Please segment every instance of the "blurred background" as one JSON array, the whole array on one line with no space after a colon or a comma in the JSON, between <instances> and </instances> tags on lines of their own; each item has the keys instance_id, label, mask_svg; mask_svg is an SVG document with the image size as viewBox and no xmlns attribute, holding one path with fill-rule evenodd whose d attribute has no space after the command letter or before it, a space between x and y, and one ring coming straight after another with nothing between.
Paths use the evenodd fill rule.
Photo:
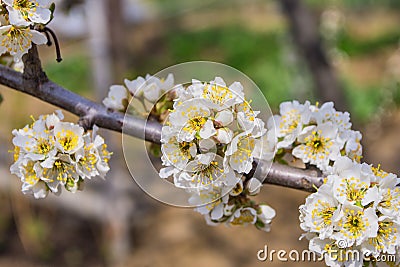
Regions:
<instances>
[{"instance_id":1,"label":"blurred background","mask_svg":"<svg viewBox=\"0 0 400 267\"><path fill-rule=\"evenodd\" d=\"M54 48L40 47L40 55L46 72L51 79L69 89L97 101L105 97L110 84L122 84L124 78L132 79L139 75L152 74L174 64L195 60L206 60L224 63L244 72L261 88L273 112L278 112L281 101L294 100L320 102L334 100L338 109L350 111L354 128L363 132L364 160L376 164L380 163L383 169L399 174L400 128L400 2L396 0L337 0L333 1L299 0L264 1L260 0L72 0L58 2L54 21L49 25L59 36L64 61L56 64ZM0 87L4 100L0 107L1 126L0 131L0 266L220 266L279 266L285 264L301 266L305 263L257 261L256 253L267 244L269 249L302 250L307 248L307 241L298 239L301 233L298 223L298 206L303 203L307 193L269 185L264 187L257 199L268 203L278 211L270 233L261 232L252 227L208 227L201 216L191 210L162 205L142 192L128 173L122 154L120 134L102 131L112 144L112 168L106 180L94 179L88 182L86 191L73 194L65 192L59 197L51 196L44 200L35 200L20 193L20 181L8 171L12 158L11 131L30 122L29 115L37 116L55 111L54 107L20 93ZM75 116L66 113L68 120L77 121ZM308 263L312 266L325 266L321 263Z\"/></svg>"}]
</instances>

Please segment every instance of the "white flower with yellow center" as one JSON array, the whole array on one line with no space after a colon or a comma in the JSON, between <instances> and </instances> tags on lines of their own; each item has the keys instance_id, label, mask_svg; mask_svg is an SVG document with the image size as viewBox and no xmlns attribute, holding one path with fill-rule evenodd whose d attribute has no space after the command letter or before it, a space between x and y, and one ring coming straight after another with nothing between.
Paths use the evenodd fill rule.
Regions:
<instances>
[{"instance_id":1,"label":"white flower with yellow center","mask_svg":"<svg viewBox=\"0 0 400 267\"><path fill-rule=\"evenodd\" d=\"M78 125L72 123L64 122L60 122L55 125L54 128L55 145L58 149L64 153L71 154L75 153L79 149L83 146L84 142L83 137L84 129Z\"/></svg>"},{"instance_id":2,"label":"white flower with yellow center","mask_svg":"<svg viewBox=\"0 0 400 267\"><path fill-rule=\"evenodd\" d=\"M278 148L286 148L291 146L303 129L303 126L307 125L310 121L311 116L310 105L308 101L304 104L300 104L297 100L292 102L284 102L280 104L280 115L275 115L270 119L269 124L271 124L271 121L275 121L277 128L277 137L279 137Z\"/></svg>"},{"instance_id":3,"label":"white flower with yellow center","mask_svg":"<svg viewBox=\"0 0 400 267\"><path fill-rule=\"evenodd\" d=\"M212 136L216 135L217 131L215 130L213 122L211 116L211 111L206 107L198 103L197 103L195 99L186 101L172 112L169 117L170 126L176 130L177 134L177 139L180 141L190 142L196 138L208 139Z\"/></svg>"},{"instance_id":4,"label":"white flower with yellow center","mask_svg":"<svg viewBox=\"0 0 400 267\"><path fill-rule=\"evenodd\" d=\"M318 233L320 238L323 239L330 237L333 233L336 222L340 214L340 207L338 207L338 201L333 197L332 190L331 186L327 184L323 184L319 189L317 193L313 194L306 199L306 203L299 207L303 215L300 226L303 230L309 232L314 233Z\"/></svg>"},{"instance_id":5,"label":"white flower with yellow center","mask_svg":"<svg viewBox=\"0 0 400 267\"><path fill-rule=\"evenodd\" d=\"M343 157L334 163L334 168L336 173L328 176L328 183L332 186L333 194L340 204L350 203L361 207L378 200L377 197L376 187L372 187L370 188L373 175L368 165L358 164L353 162L347 158Z\"/></svg>"},{"instance_id":6,"label":"white flower with yellow center","mask_svg":"<svg viewBox=\"0 0 400 267\"><path fill-rule=\"evenodd\" d=\"M396 220L397 223L400 223L400 189L399 187L396 187L392 188L382 188L379 192L379 201L377 207L378 210L384 215Z\"/></svg>"},{"instance_id":7,"label":"white flower with yellow center","mask_svg":"<svg viewBox=\"0 0 400 267\"><path fill-rule=\"evenodd\" d=\"M46 126L46 122L40 118L39 120L35 121L29 129L25 128L26 132L19 134L18 132L14 132L13 144L21 149L25 153L25 157L34 161L43 160L48 157L53 157L56 155L57 151L55 147L53 137L49 135L49 131Z\"/></svg>"},{"instance_id":8,"label":"white flower with yellow center","mask_svg":"<svg viewBox=\"0 0 400 267\"><path fill-rule=\"evenodd\" d=\"M223 79L217 76L213 81L205 84L201 84L200 82L195 80L193 85L189 86L188 90L192 93L193 97L199 99L201 103L210 108L218 111L229 108L236 104L242 103L244 100L243 86L239 82L235 82L228 87Z\"/></svg>"},{"instance_id":9,"label":"white flower with yellow center","mask_svg":"<svg viewBox=\"0 0 400 267\"><path fill-rule=\"evenodd\" d=\"M372 237L367 240L362 244L363 252L367 255L371 255L376 258L382 253L394 254L396 253L396 249L400 244L400 239L399 224L396 223L384 216L379 218L378 225L378 231L376 237Z\"/></svg>"},{"instance_id":10,"label":"white flower with yellow center","mask_svg":"<svg viewBox=\"0 0 400 267\"><path fill-rule=\"evenodd\" d=\"M305 236L310 240L310 250L320 253L325 252L326 263L330 266L345 266L353 264L362 265L364 256L370 261L382 257L384 253L395 254L398 250L400 245L399 234L399 215L398 210L400 195L396 186L398 179L395 175L382 171L380 167L376 168L366 164L359 164L346 157L339 157L330 170L331 173L317 192L308 197L305 205L301 206L300 211L301 228L306 232ZM318 207L329 199L330 208L335 210L335 215L329 214L331 229L329 232L322 233L308 222L309 210L318 209L314 214L319 215ZM337 249L340 244L340 249L356 251L360 257L358 262L343 260L332 257L326 257L333 248ZM321 193L325 196L320 197Z\"/></svg>"},{"instance_id":11,"label":"white flower with yellow center","mask_svg":"<svg viewBox=\"0 0 400 267\"><path fill-rule=\"evenodd\" d=\"M255 149L256 141L251 135L244 133L238 135L233 138L231 143L229 144L225 153L226 157L226 160L233 169L239 173L248 173L252 169L252 165L254 158L254 153Z\"/></svg>"},{"instance_id":12,"label":"white flower with yellow center","mask_svg":"<svg viewBox=\"0 0 400 267\"><path fill-rule=\"evenodd\" d=\"M50 21L51 16L51 12L49 9L51 1L47 0L1 0L6 6L9 13L9 20L12 25L24 26L28 26L33 23L46 24Z\"/></svg>"},{"instance_id":13,"label":"white flower with yellow center","mask_svg":"<svg viewBox=\"0 0 400 267\"><path fill-rule=\"evenodd\" d=\"M47 181L47 185L52 192L57 193L61 192L60 186L64 186L77 183L79 180L79 176L76 170L75 164L71 158L67 155L60 155L51 161L47 161L43 169L42 174L43 179Z\"/></svg>"},{"instance_id":14,"label":"white flower with yellow center","mask_svg":"<svg viewBox=\"0 0 400 267\"><path fill-rule=\"evenodd\" d=\"M209 153L196 155L196 157L186 165L184 170L180 174L175 176L174 184L178 187L185 188L189 190L193 189L197 190L198 189L204 190L203 189L211 188L225 182L231 178L225 171L222 157L211 152Z\"/></svg>"},{"instance_id":15,"label":"white flower with yellow center","mask_svg":"<svg viewBox=\"0 0 400 267\"><path fill-rule=\"evenodd\" d=\"M240 129L248 133L250 133L255 137L259 137L265 134L266 130L264 126L265 126L265 124L261 119L257 117L260 112L258 111L254 111L251 107L250 105L251 101L245 101L241 103L236 105L235 106L235 110L237 119Z\"/></svg>"},{"instance_id":16,"label":"white flower with yellow center","mask_svg":"<svg viewBox=\"0 0 400 267\"><path fill-rule=\"evenodd\" d=\"M195 210L201 214L209 217L209 221L217 221L221 219L225 214L224 209L229 199L227 189L226 187L214 187L210 191L209 189L205 190L201 190L193 194L189 199L189 203L196 206Z\"/></svg>"},{"instance_id":17,"label":"white flower with yellow center","mask_svg":"<svg viewBox=\"0 0 400 267\"><path fill-rule=\"evenodd\" d=\"M21 27L10 25L0 26L0 55L7 53L14 57L14 61L18 62L21 61L23 55L26 54L31 47L32 46L32 42L38 45L44 44L48 41L45 35L35 30L33 30L28 27Z\"/></svg>"},{"instance_id":18,"label":"white flower with yellow center","mask_svg":"<svg viewBox=\"0 0 400 267\"><path fill-rule=\"evenodd\" d=\"M255 195L260 191L261 182L255 178L247 181L243 175L252 169L254 158L272 160L276 145L275 135L267 134L263 121L257 117L260 112L251 110L250 102L244 100L243 89L240 83L234 83L228 87L222 79L218 77L207 84L194 79L189 86L176 88L174 95L178 96L174 100L173 107L162 129L161 147L163 168L159 172L160 178L167 178L173 176L175 186L183 189L192 195L189 202L195 205L200 205L195 209L203 214L208 224L213 225L220 223L225 223L229 225L237 225L254 224L258 229L269 231L271 219L275 216L275 211L267 205L257 205L247 197ZM264 153L264 149L270 141L274 141Z\"/></svg>"},{"instance_id":19,"label":"white flower with yellow center","mask_svg":"<svg viewBox=\"0 0 400 267\"><path fill-rule=\"evenodd\" d=\"M161 150L163 154L163 164L166 166L172 166L178 170L183 170L186 165L188 161L194 159L197 153L197 147L195 143L191 142L178 142L175 136L173 136L166 142L161 146ZM169 168L160 170L161 177L166 178L172 174L167 175Z\"/></svg>"},{"instance_id":20,"label":"white flower with yellow center","mask_svg":"<svg viewBox=\"0 0 400 267\"><path fill-rule=\"evenodd\" d=\"M26 159L22 159L19 163L17 168L11 169L11 173L17 175L20 179L21 177L22 184L22 192L25 194L31 191L32 188L35 187L38 182L40 182L41 178L40 179L41 168L39 164L34 161Z\"/></svg>"},{"instance_id":21,"label":"white flower with yellow center","mask_svg":"<svg viewBox=\"0 0 400 267\"><path fill-rule=\"evenodd\" d=\"M345 133L350 130L352 125L350 121L350 114L347 112L341 112L337 111L334 107L334 103L332 102L325 102L320 108L316 107L315 111L313 113L313 119L315 119L317 123L318 124L322 124L328 122L332 122L332 124L336 125L339 131L339 134Z\"/></svg>"},{"instance_id":22,"label":"white flower with yellow center","mask_svg":"<svg viewBox=\"0 0 400 267\"><path fill-rule=\"evenodd\" d=\"M305 128L302 133L298 136L297 140L300 144L293 149L292 154L296 157L300 159L305 163L309 163L315 165L323 171L327 169L331 161L336 160L340 155L340 149L342 145L337 138L337 128L330 123L320 125L316 126L310 126Z\"/></svg>"},{"instance_id":23,"label":"white flower with yellow center","mask_svg":"<svg viewBox=\"0 0 400 267\"><path fill-rule=\"evenodd\" d=\"M354 244L358 246L363 242L369 238L373 238L377 236L378 228L378 218L375 209L371 208L364 209L360 207L351 205L344 205L342 209L342 213L341 218L337 223L340 230L335 235L337 240L345 240L347 245L351 246Z\"/></svg>"},{"instance_id":24,"label":"white flower with yellow center","mask_svg":"<svg viewBox=\"0 0 400 267\"><path fill-rule=\"evenodd\" d=\"M245 226L249 224L255 224L257 220L257 212L254 208L248 207L244 207L246 208L239 207L241 208L237 209L229 219L229 223L232 225L240 225Z\"/></svg>"},{"instance_id":25,"label":"white flower with yellow center","mask_svg":"<svg viewBox=\"0 0 400 267\"><path fill-rule=\"evenodd\" d=\"M75 153L76 170L80 177L84 179L87 178L91 178L98 175L104 179L105 175L110 169L108 163L111 154L104 143L104 139L96 134L97 126L95 126L92 133L92 137L88 132L83 136L84 140L84 146Z\"/></svg>"},{"instance_id":26,"label":"white flower with yellow center","mask_svg":"<svg viewBox=\"0 0 400 267\"><path fill-rule=\"evenodd\" d=\"M92 152L92 154L96 154L98 156L96 164L96 166L98 174L101 178L105 178L106 175L110 169L109 164L109 162L113 153L108 150L108 146L105 142L104 138L97 134L98 126L94 125L92 133L92 143L86 145L90 147L93 143Z\"/></svg>"},{"instance_id":27,"label":"white flower with yellow center","mask_svg":"<svg viewBox=\"0 0 400 267\"><path fill-rule=\"evenodd\" d=\"M48 191L59 194L61 187L73 192L81 188L85 178L90 178L98 175L104 177L109 170L108 162L111 156L102 137L96 134L98 127L94 125L91 136L89 132L83 135L83 128L77 125L70 123L62 122L63 114L59 111L53 114L41 116L30 125L25 126L23 129L13 131L14 137L13 142L15 146L14 151L14 163L10 168L11 173L17 175L23 183L22 188L23 193L28 194L33 194L35 198L42 198L47 196Z\"/></svg>"},{"instance_id":28,"label":"white flower with yellow center","mask_svg":"<svg viewBox=\"0 0 400 267\"><path fill-rule=\"evenodd\" d=\"M123 86L119 85L115 85L111 86L107 97L102 101L103 103L107 108L119 111L125 111L126 108L128 104L128 93L127 89Z\"/></svg>"},{"instance_id":29,"label":"white flower with yellow center","mask_svg":"<svg viewBox=\"0 0 400 267\"><path fill-rule=\"evenodd\" d=\"M89 143L84 145L81 149L76 152L76 170L79 176L83 178L89 178L99 175L99 173L96 166L99 159L98 151L97 150L93 143Z\"/></svg>"}]
</instances>

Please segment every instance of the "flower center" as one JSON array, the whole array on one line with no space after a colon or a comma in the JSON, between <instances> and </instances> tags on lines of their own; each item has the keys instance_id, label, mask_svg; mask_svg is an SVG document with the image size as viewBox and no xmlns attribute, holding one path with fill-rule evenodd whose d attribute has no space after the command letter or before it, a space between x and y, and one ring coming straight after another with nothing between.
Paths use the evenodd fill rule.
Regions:
<instances>
[{"instance_id":1,"label":"flower center","mask_svg":"<svg viewBox=\"0 0 400 267\"><path fill-rule=\"evenodd\" d=\"M306 140L306 146L307 146L311 149L311 153L314 154L320 153L325 151L325 149L330 147L332 144L332 140L331 142L329 138L325 138L321 136L321 132L320 130L318 131L313 131L311 136L306 137L305 142Z\"/></svg>"},{"instance_id":2,"label":"flower center","mask_svg":"<svg viewBox=\"0 0 400 267\"><path fill-rule=\"evenodd\" d=\"M43 138L39 139L37 144L36 151L40 154L46 154L50 151L52 147L49 141Z\"/></svg>"},{"instance_id":3,"label":"flower center","mask_svg":"<svg viewBox=\"0 0 400 267\"><path fill-rule=\"evenodd\" d=\"M25 176L25 182L31 184L29 185L34 185L39 179L36 174L34 168L34 164L31 160L24 168L26 173Z\"/></svg>"},{"instance_id":4,"label":"flower center","mask_svg":"<svg viewBox=\"0 0 400 267\"><path fill-rule=\"evenodd\" d=\"M84 148L85 152L85 156L80 158L79 163L82 166L88 171L95 169L94 165L96 164L98 160L95 154L91 153L90 152L90 148L91 150L92 146L87 147L86 145Z\"/></svg>"},{"instance_id":5,"label":"flower center","mask_svg":"<svg viewBox=\"0 0 400 267\"><path fill-rule=\"evenodd\" d=\"M361 187L356 185L355 183L348 183L350 182L346 180L346 195L348 200L351 201L361 201L365 195L366 189L363 185ZM349 178L352 179L356 179L353 177Z\"/></svg>"},{"instance_id":6,"label":"flower center","mask_svg":"<svg viewBox=\"0 0 400 267\"><path fill-rule=\"evenodd\" d=\"M241 225L246 223L250 223L253 222L254 218L254 215L248 210L244 210L246 211L242 211L240 216L234 219L231 223L233 225Z\"/></svg>"},{"instance_id":7,"label":"flower center","mask_svg":"<svg viewBox=\"0 0 400 267\"><path fill-rule=\"evenodd\" d=\"M226 99L231 99L233 96L232 92L227 88L225 87L218 86L212 85L214 86L206 86L203 92L203 97L210 100L214 103L218 104L222 104L224 103Z\"/></svg>"},{"instance_id":8,"label":"flower center","mask_svg":"<svg viewBox=\"0 0 400 267\"><path fill-rule=\"evenodd\" d=\"M203 185L208 185L214 181L224 172L223 168L220 167L218 162L216 161L211 161L209 165L206 165L200 164L194 169L194 173L192 181Z\"/></svg>"},{"instance_id":9,"label":"flower center","mask_svg":"<svg viewBox=\"0 0 400 267\"><path fill-rule=\"evenodd\" d=\"M59 140L60 145L62 146L65 151L69 151L72 150L77 147L78 143L78 137L73 131L69 130L65 131L63 131L64 136L61 136L61 133L58 133L57 136Z\"/></svg>"},{"instance_id":10,"label":"flower center","mask_svg":"<svg viewBox=\"0 0 400 267\"><path fill-rule=\"evenodd\" d=\"M293 109L282 116L282 121L280 125L281 131L288 134L291 133L298 127L301 117L297 110Z\"/></svg>"},{"instance_id":11,"label":"flower center","mask_svg":"<svg viewBox=\"0 0 400 267\"><path fill-rule=\"evenodd\" d=\"M193 145L193 143L187 142L182 142L178 144L178 145L181 155L189 159L192 159L192 157L190 153L190 149Z\"/></svg>"},{"instance_id":12,"label":"flower center","mask_svg":"<svg viewBox=\"0 0 400 267\"><path fill-rule=\"evenodd\" d=\"M362 211L358 211L350 210L346 209L347 216L345 220L345 222L343 226L344 228L348 233L344 232L345 236L352 238L356 238L361 236L362 232L366 230L366 225L363 221L363 213ZM348 232L349 233L351 234L349 236Z\"/></svg>"},{"instance_id":13,"label":"flower center","mask_svg":"<svg viewBox=\"0 0 400 267\"><path fill-rule=\"evenodd\" d=\"M1 42L1 46L7 47L8 52L13 52L11 51L17 52L17 48L21 51L23 51L29 47L31 43L32 35L28 29L23 28L19 28L12 26L10 29L2 34L4 37Z\"/></svg>"},{"instance_id":14,"label":"flower center","mask_svg":"<svg viewBox=\"0 0 400 267\"><path fill-rule=\"evenodd\" d=\"M327 202L323 202L320 200L318 200L318 204L323 207L321 208L323 209L314 209L312 212L312 216L313 218L318 217L322 219L322 220L321 224L316 227L318 228L321 226L328 226L332 224L331 219L336 209L336 207L331 207ZM314 222L314 224L319 224L316 222Z\"/></svg>"},{"instance_id":15,"label":"flower center","mask_svg":"<svg viewBox=\"0 0 400 267\"><path fill-rule=\"evenodd\" d=\"M194 130L192 131L198 132L206 122L206 118L205 118L201 116L196 116L192 118L191 118L188 123L189 125L188 124L189 129Z\"/></svg>"},{"instance_id":16,"label":"flower center","mask_svg":"<svg viewBox=\"0 0 400 267\"><path fill-rule=\"evenodd\" d=\"M13 6L14 8L19 9L28 9L35 8L37 6L37 2L36 1L28 0L15 0Z\"/></svg>"}]
</instances>

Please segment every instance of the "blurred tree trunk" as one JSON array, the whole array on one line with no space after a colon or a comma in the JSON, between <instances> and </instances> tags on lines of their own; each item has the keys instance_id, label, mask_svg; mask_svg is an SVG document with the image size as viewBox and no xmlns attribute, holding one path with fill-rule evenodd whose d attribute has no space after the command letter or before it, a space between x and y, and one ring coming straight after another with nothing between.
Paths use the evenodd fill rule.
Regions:
<instances>
[{"instance_id":1,"label":"blurred tree trunk","mask_svg":"<svg viewBox=\"0 0 400 267\"><path fill-rule=\"evenodd\" d=\"M89 47L91 55L93 81L97 100L99 103L107 94L110 86L118 79L117 74L121 75L124 59L123 61L124 49L119 48L124 45L123 38L123 28L122 4L120 0L86 0L86 9L89 33ZM103 197L106 199L104 207L104 220L102 237L104 246L106 250L106 259L111 266L120 264L126 257L130 251L129 216L133 210L130 204L134 200L127 201L127 196L119 185L123 183L124 179L129 179L120 170L124 167L121 166L124 161L120 158L113 157L110 163L111 171L109 172L101 190L104 192ZM107 139L111 150L115 152L120 145L120 141L117 142L110 133L102 133L103 137Z\"/></svg>"},{"instance_id":2,"label":"blurred tree trunk","mask_svg":"<svg viewBox=\"0 0 400 267\"><path fill-rule=\"evenodd\" d=\"M90 54L93 85L96 91L96 96L97 100L102 100L107 94L109 86L112 84L112 73L111 71L112 59L109 48L110 37L108 33L108 25L106 7L106 0L86 0L85 3L89 36L88 43Z\"/></svg>"},{"instance_id":3,"label":"blurred tree trunk","mask_svg":"<svg viewBox=\"0 0 400 267\"><path fill-rule=\"evenodd\" d=\"M124 1L120 0L106 0L106 10L107 14L108 34L110 39L109 44L110 53L112 60L113 72L113 76L116 81L121 81L126 71L127 65L127 51L126 47L127 43L126 33L127 35L126 27L126 23L124 19L124 15L123 10Z\"/></svg>"},{"instance_id":4,"label":"blurred tree trunk","mask_svg":"<svg viewBox=\"0 0 400 267\"><path fill-rule=\"evenodd\" d=\"M332 101L335 103L335 107L339 110L346 110L346 104L343 89L340 83L324 49L319 32L317 23L309 10L302 0L279 0L280 3L289 23L292 36L295 44L299 52L307 64L310 70L315 86L315 90L317 99L323 102Z\"/></svg>"}]
</instances>

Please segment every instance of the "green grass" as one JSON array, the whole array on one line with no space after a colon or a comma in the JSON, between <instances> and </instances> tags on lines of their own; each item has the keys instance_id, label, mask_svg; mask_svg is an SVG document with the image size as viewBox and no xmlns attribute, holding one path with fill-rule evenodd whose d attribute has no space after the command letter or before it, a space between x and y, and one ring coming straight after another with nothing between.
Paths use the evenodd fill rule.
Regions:
<instances>
[{"instance_id":1,"label":"green grass","mask_svg":"<svg viewBox=\"0 0 400 267\"><path fill-rule=\"evenodd\" d=\"M181 62L199 60L203 60L218 61L233 67L241 71L250 77L261 89L269 102L271 106L277 106L281 102L290 98L291 95L287 89L291 81L290 73L282 58L282 45L281 41L283 33L257 33L249 31L237 25L231 25L231 26L219 28L213 28L196 32L174 32L166 36L167 49L173 62Z\"/></svg>"},{"instance_id":2,"label":"green grass","mask_svg":"<svg viewBox=\"0 0 400 267\"><path fill-rule=\"evenodd\" d=\"M383 98L383 90L376 86L372 86L365 88L360 88L359 86L352 84L348 82L345 87L345 93L348 100L349 106L349 111L353 120L357 121L358 124L363 124L368 122L372 115L378 111L381 106Z\"/></svg>"},{"instance_id":3,"label":"green grass","mask_svg":"<svg viewBox=\"0 0 400 267\"><path fill-rule=\"evenodd\" d=\"M343 51L350 56L358 56L367 55L374 52L384 49L388 47L392 47L396 46L399 42L400 38L400 30L395 32L388 32L383 35L373 39L365 40L360 40L352 36L346 32L341 33L338 37L338 48Z\"/></svg>"},{"instance_id":4,"label":"green grass","mask_svg":"<svg viewBox=\"0 0 400 267\"><path fill-rule=\"evenodd\" d=\"M90 92L91 86L91 80L90 67L89 60L83 57L78 54L71 54L66 56L61 63L52 62L47 64L44 68L46 73L50 79L68 89L74 92L79 93L85 93Z\"/></svg>"}]
</instances>

